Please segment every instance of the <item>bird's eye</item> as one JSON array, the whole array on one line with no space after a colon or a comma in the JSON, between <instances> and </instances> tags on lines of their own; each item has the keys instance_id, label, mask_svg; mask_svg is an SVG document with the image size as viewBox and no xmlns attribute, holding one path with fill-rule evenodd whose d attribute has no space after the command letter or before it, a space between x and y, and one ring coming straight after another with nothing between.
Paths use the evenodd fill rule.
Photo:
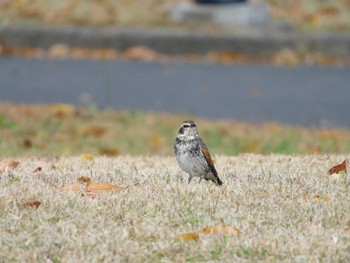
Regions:
<instances>
[{"instance_id":1,"label":"bird's eye","mask_svg":"<svg viewBox=\"0 0 350 263\"><path fill-rule=\"evenodd\" d=\"M191 126L188 124L183 124L184 129L185 128L189 128Z\"/></svg>"}]
</instances>

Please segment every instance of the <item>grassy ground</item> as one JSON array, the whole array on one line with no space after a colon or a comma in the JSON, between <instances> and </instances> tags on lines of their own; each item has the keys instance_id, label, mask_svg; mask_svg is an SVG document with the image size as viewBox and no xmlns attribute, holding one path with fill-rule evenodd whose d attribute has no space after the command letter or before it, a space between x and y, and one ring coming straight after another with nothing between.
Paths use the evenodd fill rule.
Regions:
<instances>
[{"instance_id":1,"label":"grassy ground","mask_svg":"<svg viewBox=\"0 0 350 263\"><path fill-rule=\"evenodd\" d=\"M346 130L319 130L273 124L255 125L233 121L217 122L196 118L200 132L216 161L216 167L225 186L217 187L211 182L198 183L195 179L188 186L186 174L179 169L172 154L173 142L181 122L190 117L129 111L101 111L94 108L82 109L63 104L36 106L9 104L0 104L0 235L0 262L7 262L103 262L127 261L136 262L261 261L265 262L286 261L314 262L319 260L327 262L347 262L350 257L349 174L345 173L337 175L327 175L327 171L333 166L349 158L350 132ZM81 176L87 176L95 182L131 187L114 192L96 194L61 190L63 185L75 183ZM233 233L199 234L198 240L186 242L176 239L178 235L201 231L204 227L227 226L234 228ZM1 162L7 159L19 161L19 165L13 169L2 169ZM276 155L269 152L286 153L303 153L304 155ZM35 201L40 202L38 207L23 204ZM87 152L95 156L73 157ZM268 155L247 154L243 152L260 152ZM331 154L307 155L307 153L332 153L344 154ZM115 157L99 157L99 155L110 155Z\"/></svg>"},{"instance_id":2,"label":"grassy ground","mask_svg":"<svg viewBox=\"0 0 350 263\"><path fill-rule=\"evenodd\" d=\"M209 182L198 183L195 179L188 185L186 175L178 168L174 157L130 157L126 156L110 158L102 157L89 161L76 158L19 158L20 164L14 171L7 171L0 176L0 258L2 262L158 262L197 262L201 261L240 262L347 262L350 258L350 197L349 193L350 179L348 174L336 177L327 175L327 170L332 166L343 161L349 155L316 155L292 156L243 154L236 157L216 156L216 166L225 186L219 188ZM139 186L116 192L84 196L80 193L59 190L64 184L74 183L79 176L88 176L95 181L125 186L140 182ZM205 227L222 225L233 226L241 233L201 235L198 241L187 242L176 240L177 235L200 230ZM38 208L22 205L32 201L42 202ZM32 173L37 167L42 167L42 172Z\"/></svg>"},{"instance_id":3,"label":"grassy ground","mask_svg":"<svg viewBox=\"0 0 350 263\"><path fill-rule=\"evenodd\" d=\"M60 1L50 0L2 0L0 3L0 23L33 23L66 24L103 25L128 26L141 26L180 27L189 29L218 31L219 28L209 24L202 23L194 23L181 25L172 23L168 18L167 11L171 5L178 3L178 0L146 0L142 1L132 0L115 1L113 0L94 1L76 0L64 0ZM348 0L302 0L298 1L290 0L256 0L252 2L260 2L270 4L270 10L271 14L274 19L287 21L296 26L297 29L304 31L317 31L350 30L350 5Z\"/></svg>"},{"instance_id":4,"label":"grassy ground","mask_svg":"<svg viewBox=\"0 0 350 263\"><path fill-rule=\"evenodd\" d=\"M134 111L116 111L108 110L102 111L95 108L85 109L75 108L69 105L59 104L44 106L37 106L10 104L0 104L0 156L48 156L79 155L84 153L113 156L124 154L139 155L172 155L174 139L182 122L187 119L193 119L197 122L200 133L213 154L234 155L241 153L282 153L286 154L295 153L303 154L314 153L350 153L350 131L338 129L315 129L281 125L272 123L257 125L233 121L211 121L192 116L184 116L155 113L146 113Z\"/></svg>"}]
</instances>

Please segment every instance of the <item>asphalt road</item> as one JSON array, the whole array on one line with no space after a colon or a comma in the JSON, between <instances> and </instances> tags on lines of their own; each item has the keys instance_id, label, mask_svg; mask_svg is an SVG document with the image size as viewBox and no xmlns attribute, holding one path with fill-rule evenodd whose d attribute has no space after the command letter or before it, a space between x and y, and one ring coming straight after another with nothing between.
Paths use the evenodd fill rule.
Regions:
<instances>
[{"instance_id":1,"label":"asphalt road","mask_svg":"<svg viewBox=\"0 0 350 263\"><path fill-rule=\"evenodd\" d=\"M1 57L0 62L0 101L7 101L25 103L45 103L62 102L83 105L95 104L102 107L125 108L139 110L173 112L185 114L192 114L215 119L234 119L257 122L272 121L309 126L335 126L350 127L350 68L322 67L305 66L293 68L264 65L225 65L177 63L167 64L151 62L69 60L7 58Z\"/></svg>"}]
</instances>

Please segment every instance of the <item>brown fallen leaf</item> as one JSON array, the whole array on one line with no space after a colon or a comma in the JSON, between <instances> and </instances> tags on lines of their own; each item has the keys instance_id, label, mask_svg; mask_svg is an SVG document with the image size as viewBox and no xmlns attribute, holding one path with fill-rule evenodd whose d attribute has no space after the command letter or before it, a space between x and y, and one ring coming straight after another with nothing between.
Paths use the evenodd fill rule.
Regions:
<instances>
[{"instance_id":1,"label":"brown fallen leaf","mask_svg":"<svg viewBox=\"0 0 350 263\"><path fill-rule=\"evenodd\" d=\"M328 172L328 175L334 174L338 174L340 172L345 172L345 173L347 172L347 168L346 166L347 160L344 160L342 163L332 167Z\"/></svg>"},{"instance_id":2,"label":"brown fallen leaf","mask_svg":"<svg viewBox=\"0 0 350 263\"><path fill-rule=\"evenodd\" d=\"M199 241L199 234L196 232L192 232L190 233L186 233L179 235L174 238L177 240L181 240L185 242L192 241Z\"/></svg>"},{"instance_id":3,"label":"brown fallen leaf","mask_svg":"<svg viewBox=\"0 0 350 263\"><path fill-rule=\"evenodd\" d=\"M224 235L233 234L240 235L241 231L237 228L232 226L210 226L212 227L207 227L202 229L202 230L195 232L186 233L176 236L175 239L185 241L185 242L192 241L198 241L200 237L200 236L212 234L219 235Z\"/></svg>"},{"instance_id":4,"label":"brown fallen leaf","mask_svg":"<svg viewBox=\"0 0 350 263\"><path fill-rule=\"evenodd\" d=\"M317 195L314 196L314 199L318 201L322 201L329 202L330 200L331 199L327 196L325 196L317 194Z\"/></svg>"},{"instance_id":5,"label":"brown fallen leaf","mask_svg":"<svg viewBox=\"0 0 350 263\"><path fill-rule=\"evenodd\" d=\"M338 14L339 14L339 10L336 7L332 6L325 6L321 8L318 11L319 15L330 16L334 16Z\"/></svg>"},{"instance_id":6,"label":"brown fallen leaf","mask_svg":"<svg viewBox=\"0 0 350 263\"><path fill-rule=\"evenodd\" d=\"M80 157L81 159L91 161L95 158L94 157L92 154L82 154Z\"/></svg>"},{"instance_id":7,"label":"brown fallen leaf","mask_svg":"<svg viewBox=\"0 0 350 263\"><path fill-rule=\"evenodd\" d=\"M27 138L25 139L24 139L22 143L22 147L28 149L33 147L33 144L31 140Z\"/></svg>"},{"instance_id":8,"label":"brown fallen leaf","mask_svg":"<svg viewBox=\"0 0 350 263\"><path fill-rule=\"evenodd\" d=\"M68 57L70 50L68 46L64 44L56 44L52 46L51 46L48 51L49 56L52 57L57 58Z\"/></svg>"},{"instance_id":9,"label":"brown fallen leaf","mask_svg":"<svg viewBox=\"0 0 350 263\"><path fill-rule=\"evenodd\" d=\"M220 52L211 52L209 55L211 61L218 63L222 63L224 64L238 62L242 62L240 63L252 61L252 59L245 55L238 53L227 51L222 51Z\"/></svg>"},{"instance_id":10,"label":"brown fallen leaf","mask_svg":"<svg viewBox=\"0 0 350 263\"><path fill-rule=\"evenodd\" d=\"M300 54L294 50L286 48L285 48L278 53L274 55L273 54L272 60L271 58L272 63L279 65L294 66L299 65L302 59L302 58Z\"/></svg>"},{"instance_id":11,"label":"brown fallen leaf","mask_svg":"<svg viewBox=\"0 0 350 263\"><path fill-rule=\"evenodd\" d=\"M142 46L135 46L128 49L122 53L122 57L129 59L137 60L152 61L156 59L157 53L154 51L146 47Z\"/></svg>"},{"instance_id":12,"label":"brown fallen leaf","mask_svg":"<svg viewBox=\"0 0 350 263\"><path fill-rule=\"evenodd\" d=\"M2 161L4 162L0 163L0 173L4 172L8 169L14 169L18 166L20 162L11 160L6 160L8 161Z\"/></svg>"},{"instance_id":13,"label":"brown fallen leaf","mask_svg":"<svg viewBox=\"0 0 350 263\"><path fill-rule=\"evenodd\" d=\"M211 227L203 228L200 232L200 233L205 234L235 234L240 235L241 232L240 231L238 228L231 226L213 226Z\"/></svg>"},{"instance_id":14,"label":"brown fallen leaf","mask_svg":"<svg viewBox=\"0 0 350 263\"><path fill-rule=\"evenodd\" d=\"M99 148L99 154L105 156L109 157L116 156L120 155L121 151L117 148Z\"/></svg>"},{"instance_id":15,"label":"brown fallen leaf","mask_svg":"<svg viewBox=\"0 0 350 263\"><path fill-rule=\"evenodd\" d=\"M37 167L34 171L33 169L33 173L40 172L42 171L42 167Z\"/></svg>"},{"instance_id":16,"label":"brown fallen leaf","mask_svg":"<svg viewBox=\"0 0 350 263\"><path fill-rule=\"evenodd\" d=\"M107 129L103 127L95 125L91 125L87 127L82 131L82 136L87 137L85 136L90 136L99 137L106 133L107 131Z\"/></svg>"},{"instance_id":17,"label":"brown fallen leaf","mask_svg":"<svg viewBox=\"0 0 350 263\"><path fill-rule=\"evenodd\" d=\"M45 51L43 49L37 48L23 47L22 47L15 49L16 48L12 48L13 50L12 49L13 54L24 57L44 57L45 55Z\"/></svg>"},{"instance_id":18,"label":"brown fallen leaf","mask_svg":"<svg viewBox=\"0 0 350 263\"><path fill-rule=\"evenodd\" d=\"M102 192L110 192L119 190L124 189L126 188L115 185L103 183L91 183L87 185L86 191L93 192L97 192L95 193Z\"/></svg>"},{"instance_id":19,"label":"brown fallen leaf","mask_svg":"<svg viewBox=\"0 0 350 263\"><path fill-rule=\"evenodd\" d=\"M82 176L84 177L80 177L77 179L78 183L72 184L68 184L64 186L63 186L62 190L82 191L85 192L98 193L111 192L120 190L125 189L126 189L130 186L127 186L123 187L111 184L105 183L98 183L92 182L92 180L88 177ZM137 185L136 183L135 186Z\"/></svg>"},{"instance_id":20,"label":"brown fallen leaf","mask_svg":"<svg viewBox=\"0 0 350 263\"><path fill-rule=\"evenodd\" d=\"M53 104L50 108L52 115L57 116L55 117L63 118L70 115L74 114L76 110L72 105L61 103L56 103L58 104Z\"/></svg>"},{"instance_id":21,"label":"brown fallen leaf","mask_svg":"<svg viewBox=\"0 0 350 263\"><path fill-rule=\"evenodd\" d=\"M28 207L33 207L38 208L41 204L41 202L39 201L34 201L30 202L27 202L22 205Z\"/></svg>"}]
</instances>

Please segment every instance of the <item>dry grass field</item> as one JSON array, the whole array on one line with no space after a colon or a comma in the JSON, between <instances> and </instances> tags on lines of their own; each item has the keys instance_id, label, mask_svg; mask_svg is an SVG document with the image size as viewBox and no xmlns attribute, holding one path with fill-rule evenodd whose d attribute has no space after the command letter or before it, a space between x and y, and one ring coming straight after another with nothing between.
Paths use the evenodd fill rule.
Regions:
<instances>
[{"instance_id":1,"label":"dry grass field","mask_svg":"<svg viewBox=\"0 0 350 263\"><path fill-rule=\"evenodd\" d=\"M19 164L15 169L7 168L0 174L0 262L197 262L201 261L242 262L349 262L350 258L350 181L349 174L327 175L328 169L350 157L346 155L270 155L242 154L234 157L218 156L214 155L217 169L224 183L224 187L216 187L213 183L195 180L187 185L187 176L178 167L174 157L133 157L129 156L84 158L75 157L45 158L16 158ZM117 191L102 193L89 193L80 191L62 190L63 185L75 183L80 176L86 176L97 182L131 187ZM179 240L178 235L195 232L211 226L228 226L235 230L226 234L226 228L216 228L218 233L201 233L194 235L196 240L189 241Z\"/></svg>"}]
</instances>

